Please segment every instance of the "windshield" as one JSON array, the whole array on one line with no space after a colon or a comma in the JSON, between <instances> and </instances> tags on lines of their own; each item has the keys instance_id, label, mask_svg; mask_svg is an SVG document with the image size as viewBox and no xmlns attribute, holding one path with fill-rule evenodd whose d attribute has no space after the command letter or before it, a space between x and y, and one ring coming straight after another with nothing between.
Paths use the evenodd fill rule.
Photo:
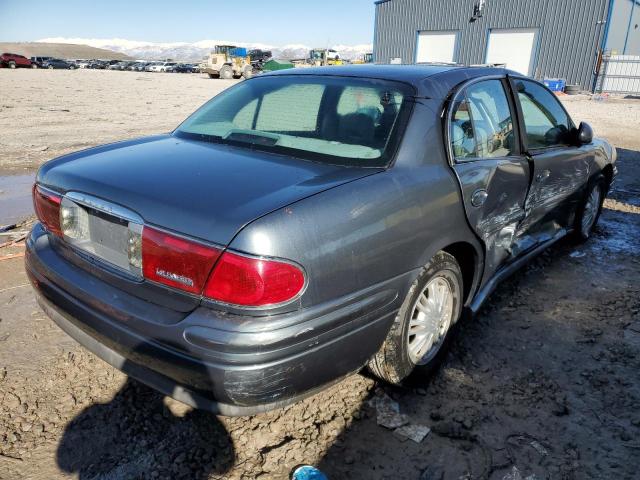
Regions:
<instances>
[{"instance_id":1,"label":"windshield","mask_svg":"<svg viewBox=\"0 0 640 480\"><path fill-rule=\"evenodd\" d=\"M175 132L176 136L264 150L332 164L378 167L387 165L400 135L401 126L408 110L406 99L411 93L407 85L395 82L344 77L284 75L258 78L243 82L215 97L185 121Z\"/></svg>"}]
</instances>

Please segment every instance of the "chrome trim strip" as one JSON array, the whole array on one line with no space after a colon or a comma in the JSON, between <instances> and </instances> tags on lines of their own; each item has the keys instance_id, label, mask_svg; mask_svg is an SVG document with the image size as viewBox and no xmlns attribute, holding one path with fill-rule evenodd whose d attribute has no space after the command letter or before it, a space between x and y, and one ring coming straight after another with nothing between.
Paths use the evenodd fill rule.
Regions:
<instances>
[{"instance_id":1,"label":"chrome trim strip","mask_svg":"<svg viewBox=\"0 0 640 480\"><path fill-rule=\"evenodd\" d=\"M75 202L80 204L108 214L140 225L144 225L144 221L141 216L126 208L93 196L78 192L71 191L66 193L64 196Z\"/></svg>"}]
</instances>

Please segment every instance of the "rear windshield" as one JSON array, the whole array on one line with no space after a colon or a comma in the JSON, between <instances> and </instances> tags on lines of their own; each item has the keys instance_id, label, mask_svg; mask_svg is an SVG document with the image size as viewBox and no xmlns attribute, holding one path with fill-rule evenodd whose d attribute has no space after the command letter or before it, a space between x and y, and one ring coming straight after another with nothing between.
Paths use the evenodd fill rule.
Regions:
<instances>
[{"instance_id":1,"label":"rear windshield","mask_svg":"<svg viewBox=\"0 0 640 480\"><path fill-rule=\"evenodd\" d=\"M262 77L243 82L215 97L185 121L174 133L178 136L269 151L332 164L369 167L385 166L389 162L401 133L408 110L408 98L411 94L410 87L402 83L345 77L284 75Z\"/></svg>"}]
</instances>

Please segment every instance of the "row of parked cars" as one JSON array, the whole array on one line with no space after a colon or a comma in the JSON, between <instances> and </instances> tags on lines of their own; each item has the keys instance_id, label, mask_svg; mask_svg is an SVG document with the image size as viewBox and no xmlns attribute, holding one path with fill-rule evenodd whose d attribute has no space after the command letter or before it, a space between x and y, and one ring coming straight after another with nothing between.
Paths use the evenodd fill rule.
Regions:
<instances>
[{"instance_id":1,"label":"row of parked cars","mask_svg":"<svg viewBox=\"0 0 640 480\"><path fill-rule=\"evenodd\" d=\"M169 62L153 61L149 62L145 61L122 61L112 63L106 68L112 70L125 70L136 71L159 72L186 73L200 73L199 65L187 63Z\"/></svg>"},{"instance_id":2,"label":"row of parked cars","mask_svg":"<svg viewBox=\"0 0 640 480\"><path fill-rule=\"evenodd\" d=\"M22 55L10 53L2 53L0 56L0 67L9 68L36 68L59 69L75 69L79 68L88 69L101 69L118 70L163 72L186 73L200 73L200 68L195 64L191 64L174 62L146 61L90 60L67 60L50 57L40 56L28 58Z\"/></svg>"},{"instance_id":3,"label":"row of parked cars","mask_svg":"<svg viewBox=\"0 0 640 480\"><path fill-rule=\"evenodd\" d=\"M28 58L22 55L10 53L2 53L0 56L0 67L13 69L18 68L36 68L59 69L73 69L78 68L74 62L50 57L34 57Z\"/></svg>"}]
</instances>

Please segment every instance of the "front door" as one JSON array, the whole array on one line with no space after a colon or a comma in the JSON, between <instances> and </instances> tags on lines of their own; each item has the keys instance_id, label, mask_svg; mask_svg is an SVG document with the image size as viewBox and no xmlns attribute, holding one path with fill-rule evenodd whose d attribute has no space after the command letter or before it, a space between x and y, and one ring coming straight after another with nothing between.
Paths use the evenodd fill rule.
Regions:
<instances>
[{"instance_id":1,"label":"front door","mask_svg":"<svg viewBox=\"0 0 640 480\"><path fill-rule=\"evenodd\" d=\"M539 83L518 78L512 80L513 89L516 94L521 113L523 129L522 141L533 166L532 182L525 206L527 216L520 228L538 242L548 239L562 229L570 228L575 210L583 188L589 176L590 158L594 155L589 146L577 147L574 137L574 126L568 114L554 95Z\"/></svg>"},{"instance_id":2,"label":"front door","mask_svg":"<svg viewBox=\"0 0 640 480\"><path fill-rule=\"evenodd\" d=\"M451 155L454 161L454 169L460 182L466 214L470 224L486 246L485 276L490 276L502 265L519 255L518 227L525 217L525 202L529 186L530 174L528 159L520 153L519 137L514 106L507 92L507 80L500 77L471 83L455 96L452 107L449 128L449 139Z\"/></svg>"}]
</instances>

